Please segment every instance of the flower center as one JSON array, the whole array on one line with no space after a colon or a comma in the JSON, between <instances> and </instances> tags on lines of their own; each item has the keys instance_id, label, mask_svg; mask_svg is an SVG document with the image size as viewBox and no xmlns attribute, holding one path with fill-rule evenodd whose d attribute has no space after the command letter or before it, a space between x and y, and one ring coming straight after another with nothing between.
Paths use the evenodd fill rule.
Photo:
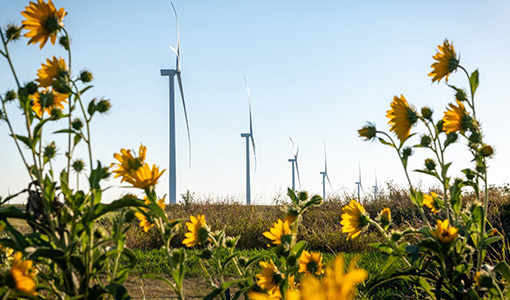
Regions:
<instances>
[{"instance_id":1,"label":"flower center","mask_svg":"<svg viewBox=\"0 0 510 300\"><path fill-rule=\"evenodd\" d=\"M43 28L48 32L46 33L52 34L58 31L59 27L60 29L59 20L54 16L50 16L45 20L43 24Z\"/></svg>"}]
</instances>

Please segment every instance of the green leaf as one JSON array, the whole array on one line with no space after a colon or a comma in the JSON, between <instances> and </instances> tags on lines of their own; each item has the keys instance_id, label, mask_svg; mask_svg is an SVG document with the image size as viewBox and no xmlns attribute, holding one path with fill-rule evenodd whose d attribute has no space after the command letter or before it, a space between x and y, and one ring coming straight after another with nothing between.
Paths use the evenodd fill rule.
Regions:
<instances>
[{"instance_id":1,"label":"green leaf","mask_svg":"<svg viewBox=\"0 0 510 300\"><path fill-rule=\"evenodd\" d=\"M308 244L306 241L302 240L295 245L295 246L292 252L292 255L299 258L301 255L303 251Z\"/></svg>"},{"instance_id":2,"label":"green leaf","mask_svg":"<svg viewBox=\"0 0 510 300\"><path fill-rule=\"evenodd\" d=\"M145 207L145 205L143 201L136 198L131 197L127 196L128 197L123 197L122 199L116 200L108 204L105 204L101 203L97 205L95 211L94 215L94 219L97 219L105 214L122 208L133 207Z\"/></svg>"},{"instance_id":3,"label":"green leaf","mask_svg":"<svg viewBox=\"0 0 510 300\"><path fill-rule=\"evenodd\" d=\"M499 235L495 236L489 237L486 239L485 240L485 245L489 245L495 242L499 241L503 239L503 237Z\"/></svg>"},{"instance_id":4,"label":"green leaf","mask_svg":"<svg viewBox=\"0 0 510 300\"><path fill-rule=\"evenodd\" d=\"M76 134L73 139L73 147L74 147L81 141L82 137L80 134Z\"/></svg>"},{"instance_id":5,"label":"green leaf","mask_svg":"<svg viewBox=\"0 0 510 300\"><path fill-rule=\"evenodd\" d=\"M369 246L374 248L380 251L390 254L393 252L393 249L388 245L380 243L376 242L378 243L370 243Z\"/></svg>"},{"instance_id":6,"label":"green leaf","mask_svg":"<svg viewBox=\"0 0 510 300\"><path fill-rule=\"evenodd\" d=\"M9 135L15 139L19 140L25 144L29 149L32 149L32 141L27 137L19 135L13 135L11 134Z\"/></svg>"},{"instance_id":7,"label":"green leaf","mask_svg":"<svg viewBox=\"0 0 510 300\"><path fill-rule=\"evenodd\" d=\"M106 285L106 290L112 295L115 300L126 300L131 299L126 289L123 285L115 283L110 283L107 287Z\"/></svg>"},{"instance_id":8,"label":"green leaf","mask_svg":"<svg viewBox=\"0 0 510 300\"><path fill-rule=\"evenodd\" d=\"M423 193L419 191L416 191L412 189L410 191L410 197L413 203L417 205L420 209L423 205Z\"/></svg>"},{"instance_id":9,"label":"green leaf","mask_svg":"<svg viewBox=\"0 0 510 300\"><path fill-rule=\"evenodd\" d=\"M472 93L474 95L479 85L479 73L477 68L471 75L469 79Z\"/></svg>"},{"instance_id":10,"label":"green leaf","mask_svg":"<svg viewBox=\"0 0 510 300\"><path fill-rule=\"evenodd\" d=\"M240 283L246 280L244 279L239 279L235 280L229 281L222 283L222 285L214 290L202 299L206 300L210 300L214 299L214 298L234 284Z\"/></svg>"},{"instance_id":11,"label":"green leaf","mask_svg":"<svg viewBox=\"0 0 510 300\"><path fill-rule=\"evenodd\" d=\"M510 283L510 269L509 265L505 262L504 261L500 261L494 266L494 270L495 270L501 273L508 283L509 281Z\"/></svg>"},{"instance_id":12,"label":"green leaf","mask_svg":"<svg viewBox=\"0 0 510 300\"><path fill-rule=\"evenodd\" d=\"M382 138L379 137L378 139L382 144L387 145L392 147L395 146L391 143Z\"/></svg>"},{"instance_id":13,"label":"green leaf","mask_svg":"<svg viewBox=\"0 0 510 300\"><path fill-rule=\"evenodd\" d=\"M92 85L88 85L90 86L86 86L85 88L80 91L80 95L82 95L88 90L94 86Z\"/></svg>"},{"instance_id":14,"label":"green leaf","mask_svg":"<svg viewBox=\"0 0 510 300\"><path fill-rule=\"evenodd\" d=\"M288 196L290 197L292 201L295 205L299 205L299 201L297 196L294 191L290 188L288 188Z\"/></svg>"}]
</instances>

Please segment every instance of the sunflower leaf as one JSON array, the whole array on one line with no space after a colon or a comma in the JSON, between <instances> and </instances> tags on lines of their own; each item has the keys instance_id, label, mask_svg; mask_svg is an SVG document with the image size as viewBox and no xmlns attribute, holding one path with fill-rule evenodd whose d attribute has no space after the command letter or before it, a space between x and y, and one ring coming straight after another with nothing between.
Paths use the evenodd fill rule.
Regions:
<instances>
[{"instance_id":1,"label":"sunflower leaf","mask_svg":"<svg viewBox=\"0 0 510 300\"><path fill-rule=\"evenodd\" d=\"M479 83L479 73L477 68L471 75L469 79L471 88L472 95L474 95L478 87Z\"/></svg>"}]
</instances>

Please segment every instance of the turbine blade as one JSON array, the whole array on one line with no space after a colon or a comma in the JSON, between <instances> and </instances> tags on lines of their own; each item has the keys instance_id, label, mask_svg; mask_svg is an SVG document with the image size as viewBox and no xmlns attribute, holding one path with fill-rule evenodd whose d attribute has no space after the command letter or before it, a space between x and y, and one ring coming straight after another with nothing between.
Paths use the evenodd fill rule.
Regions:
<instances>
[{"instance_id":1,"label":"turbine blade","mask_svg":"<svg viewBox=\"0 0 510 300\"><path fill-rule=\"evenodd\" d=\"M292 138L289 136L289 138L291 142L293 147L293 152L296 147L295 146L295 144ZM295 155L296 157L295 153L294 151L294 157Z\"/></svg>"},{"instance_id":2,"label":"turbine blade","mask_svg":"<svg viewBox=\"0 0 510 300\"><path fill-rule=\"evenodd\" d=\"M330 186L331 190L333 190L333 188L329 177L327 173L326 172L325 176L328 181L328 182Z\"/></svg>"},{"instance_id":3,"label":"turbine blade","mask_svg":"<svg viewBox=\"0 0 510 300\"><path fill-rule=\"evenodd\" d=\"M243 77L245 82L248 98L249 106L249 116L250 136L252 144L254 155L255 161L256 159L256 149L253 134L252 115L251 102L251 98L250 91L246 78L243 73Z\"/></svg>"},{"instance_id":4,"label":"turbine blade","mask_svg":"<svg viewBox=\"0 0 510 300\"><path fill-rule=\"evenodd\" d=\"M183 106L186 124L188 140L189 152L189 167L191 167L191 142L189 125L185 100L182 82L181 73L179 72L177 73L176 74L180 92Z\"/></svg>"},{"instance_id":5,"label":"turbine blade","mask_svg":"<svg viewBox=\"0 0 510 300\"><path fill-rule=\"evenodd\" d=\"M180 72L180 34L178 16L174 5L172 1L171 3L176 20L177 34L177 42L176 49L173 49L171 46L172 50L176 53L176 71L179 72Z\"/></svg>"}]
</instances>

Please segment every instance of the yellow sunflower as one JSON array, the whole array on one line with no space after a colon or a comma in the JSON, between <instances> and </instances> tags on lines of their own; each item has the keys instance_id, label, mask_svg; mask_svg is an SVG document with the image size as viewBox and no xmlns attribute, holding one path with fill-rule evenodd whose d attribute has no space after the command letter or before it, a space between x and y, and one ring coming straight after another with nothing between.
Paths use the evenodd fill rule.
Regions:
<instances>
[{"instance_id":1,"label":"yellow sunflower","mask_svg":"<svg viewBox=\"0 0 510 300\"><path fill-rule=\"evenodd\" d=\"M135 212L135 216L140 222L139 226L143 228L144 232L148 232L148 230L154 226L154 224L150 222L145 214L140 212ZM160 208L164 211L166 207L165 201L165 197L159 199L157 203ZM150 204L150 202L146 197L145 200L145 204ZM141 208L142 212L146 212L146 208Z\"/></svg>"},{"instance_id":2,"label":"yellow sunflower","mask_svg":"<svg viewBox=\"0 0 510 300\"><path fill-rule=\"evenodd\" d=\"M469 127L469 115L466 111L464 106L461 102L457 100L457 107L452 103L449 104L450 108L445 111L443 119L443 129L447 134L458 131L463 132Z\"/></svg>"},{"instance_id":3,"label":"yellow sunflower","mask_svg":"<svg viewBox=\"0 0 510 300\"><path fill-rule=\"evenodd\" d=\"M112 166L116 165L117 169L112 172L116 174L113 178L122 177L121 182L126 181L126 179L130 177L132 172L136 172L139 168L143 166L145 162L146 152L146 147L141 144L138 153L138 157L132 155L131 150L121 149L120 153L115 153L113 158L118 159L119 163L112 163Z\"/></svg>"},{"instance_id":4,"label":"yellow sunflower","mask_svg":"<svg viewBox=\"0 0 510 300\"><path fill-rule=\"evenodd\" d=\"M295 291L291 297L292 299L321 300L343 300L354 299L355 293L355 285L364 281L368 276L367 270L361 269L355 269L357 259L352 260L349 266L348 272L344 274L344 260L342 255L340 255L335 258L333 267L328 267L325 272L325 275L321 281L314 277L309 275L304 277L301 283L301 288L298 294Z\"/></svg>"},{"instance_id":5,"label":"yellow sunflower","mask_svg":"<svg viewBox=\"0 0 510 300\"><path fill-rule=\"evenodd\" d=\"M270 230L263 233L263 234L266 238L270 239L272 244L275 245L280 245L282 242L282 237L292 235L292 233L290 227L289 220L281 221L283 220L279 219L278 220L274 225L274 226L270 228Z\"/></svg>"},{"instance_id":6,"label":"yellow sunflower","mask_svg":"<svg viewBox=\"0 0 510 300\"><path fill-rule=\"evenodd\" d=\"M351 200L351 202L347 205L342 208L341 222L342 228L342 233L348 233L347 239L352 239L357 237L361 232L364 227L369 224L369 219L365 212L365 208L355 200Z\"/></svg>"},{"instance_id":7,"label":"yellow sunflower","mask_svg":"<svg viewBox=\"0 0 510 300\"><path fill-rule=\"evenodd\" d=\"M38 70L36 82L37 81L41 87L48 87L53 85L56 79L61 72L67 71L67 66L63 58L57 59L54 55L52 60L47 59L47 64L41 64L42 68Z\"/></svg>"},{"instance_id":8,"label":"yellow sunflower","mask_svg":"<svg viewBox=\"0 0 510 300\"><path fill-rule=\"evenodd\" d=\"M391 222L391 212L390 208L385 208L381 211L380 216L381 222L384 227L387 227Z\"/></svg>"},{"instance_id":9,"label":"yellow sunflower","mask_svg":"<svg viewBox=\"0 0 510 300\"><path fill-rule=\"evenodd\" d=\"M436 199L438 196L435 192L431 192L431 194L430 195L426 194L424 194L423 203L426 206L430 209L432 213L436 214L441 208L440 208L438 203L437 203Z\"/></svg>"},{"instance_id":10,"label":"yellow sunflower","mask_svg":"<svg viewBox=\"0 0 510 300\"><path fill-rule=\"evenodd\" d=\"M459 65L459 60L456 55L454 48L447 40L445 40L442 47L441 45L437 46L439 51L433 57L437 62L431 65L433 69L428 75L432 77L433 82L437 81L440 82L442 78L446 77L444 81L448 82L448 78L449 74L456 70Z\"/></svg>"},{"instance_id":11,"label":"yellow sunflower","mask_svg":"<svg viewBox=\"0 0 510 300\"><path fill-rule=\"evenodd\" d=\"M418 119L417 113L410 106L406 100L403 95L399 97L395 95L391 104L391 109L387 111L386 117L390 119L387 123L391 126L390 130L394 132L401 141L405 140L409 137L411 128L413 124L415 124Z\"/></svg>"},{"instance_id":12,"label":"yellow sunflower","mask_svg":"<svg viewBox=\"0 0 510 300\"><path fill-rule=\"evenodd\" d=\"M437 223L436 228L431 231L431 234L443 243L449 243L453 241L458 235L458 229L452 226L451 228L449 225L449 221L447 220L442 221L437 219Z\"/></svg>"},{"instance_id":13,"label":"yellow sunflower","mask_svg":"<svg viewBox=\"0 0 510 300\"><path fill-rule=\"evenodd\" d=\"M21 13L26 19L21 22L28 31L24 36L30 38L28 44L35 44L40 42L40 49L42 49L49 37L52 44L54 45L59 31L64 25L62 21L66 13L63 7L57 10L51 0L46 3L42 0L38 0L37 3L31 2L25 8Z\"/></svg>"},{"instance_id":14,"label":"yellow sunflower","mask_svg":"<svg viewBox=\"0 0 510 300\"><path fill-rule=\"evenodd\" d=\"M301 255L299 259L299 270L298 272L307 274L311 274L320 275L324 273L324 270L322 260L322 254L317 252L311 252L311 253L306 250L304 250Z\"/></svg>"},{"instance_id":15,"label":"yellow sunflower","mask_svg":"<svg viewBox=\"0 0 510 300\"><path fill-rule=\"evenodd\" d=\"M14 282L14 288L24 293L35 296L37 295L36 288L36 284L34 279L36 272L33 266L33 261L29 260L22 261L22 252L16 252L13 257L13 260L10 272Z\"/></svg>"},{"instance_id":16,"label":"yellow sunflower","mask_svg":"<svg viewBox=\"0 0 510 300\"><path fill-rule=\"evenodd\" d=\"M160 173L159 167L153 164L152 169L146 162L144 165L134 172L131 173L129 177L124 177L125 181L133 185L133 187L144 189L150 186L155 187L158 181L158 180L165 171L164 168Z\"/></svg>"},{"instance_id":17,"label":"yellow sunflower","mask_svg":"<svg viewBox=\"0 0 510 300\"><path fill-rule=\"evenodd\" d=\"M281 298L281 293L279 287L279 283L284 279L282 274L278 270L274 264L272 260L269 262L259 262L261 269L261 273L256 274L257 280L257 284L262 288L266 290L270 296Z\"/></svg>"},{"instance_id":18,"label":"yellow sunflower","mask_svg":"<svg viewBox=\"0 0 510 300\"><path fill-rule=\"evenodd\" d=\"M33 101L32 109L36 114L41 119L45 111L51 115L51 111L55 108L59 108L63 110L64 108L63 103L67 103L67 95L59 93L49 89L47 89L40 92L37 92L31 96Z\"/></svg>"},{"instance_id":19,"label":"yellow sunflower","mask_svg":"<svg viewBox=\"0 0 510 300\"><path fill-rule=\"evenodd\" d=\"M202 244L208 241L209 237L209 228L205 220L205 216L200 214L196 216L198 217L190 216L190 221L192 222L187 222L186 225L189 231L185 234L185 238L182 243L188 247L192 247L198 244Z\"/></svg>"}]
</instances>

